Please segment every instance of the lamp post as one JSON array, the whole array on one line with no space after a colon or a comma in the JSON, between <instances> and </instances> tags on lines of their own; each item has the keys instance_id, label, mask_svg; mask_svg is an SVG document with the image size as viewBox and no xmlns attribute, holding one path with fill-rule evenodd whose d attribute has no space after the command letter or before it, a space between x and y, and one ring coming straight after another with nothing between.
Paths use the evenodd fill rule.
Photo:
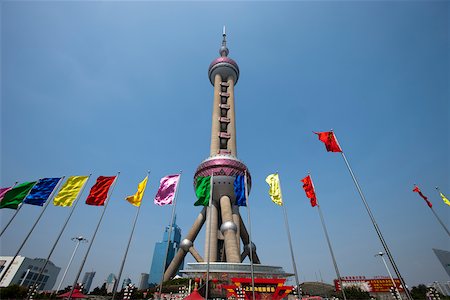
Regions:
<instances>
[{"instance_id":1,"label":"lamp post","mask_svg":"<svg viewBox=\"0 0 450 300\"><path fill-rule=\"evenodd\" d=\"M60 282L56 291L57 292L60 290L61 286L69 268L71 264L77 250L81 242L86 243L89 241L82 236L77 236L79 237L75 237L71 238L72 241L76 241L76 245L71 257L67 266Z\"/></svg>"},{"instance_id":2,"label":"lamp post","mask_svg":"<svg viewBox=\"0 0 450 300\"><path fill-rule=\"evenodd\" d=\"M379 253L374 256L380 256L385 266L391 280L394 288L394 290L397 294L400 300L402 300L400 293L399 293L394 280L391 273L383 256L384 254L384 253L380 251ZM408 287L402 287L405 289Z\"/></svg>"}]
</instances>

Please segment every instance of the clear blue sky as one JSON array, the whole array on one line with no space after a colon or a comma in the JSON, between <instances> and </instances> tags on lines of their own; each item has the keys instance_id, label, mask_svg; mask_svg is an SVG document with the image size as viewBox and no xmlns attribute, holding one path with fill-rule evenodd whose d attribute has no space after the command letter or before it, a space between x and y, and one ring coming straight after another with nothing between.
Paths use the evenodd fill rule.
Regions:
<instances>
[{"instance_id":1,"label":"clear blue sky","mask_svg":"<svg viewBox=\"0 0 450 300\"><path fill-rule=\"evenodd\" d=\"M253 236L262 263L292 269L282 210L270 201L264 179L269 173L279 172L288 214L300 281L314 281L321 276L330 283L335 275L317 210L311 208L298 181L311 171L342 276L363 275L369 277L387 274L383 263L373 255L383 250L340 154L326 152L323 145L312 132L334 129L359 181L400 270L408 285L450 280L431 249L450 250L450 240L425 203L412 189L415 182L434 204L436 212L450 228L450 207L444 204L435 190L436 185L450 197L449 151L449 1L409 1L229 2L169 2L1 1L1 186L46 177L94 174L81 200L85 199L97 176L121 174L83 272L96 270L93 287L101 285L109 273L117 274L131 229L135 209L123 197L134 193L138 182L151 170L150 180L123 275L138 283L140 272L149 272L154 244L161 239L164 226L169 223L171 208L154 206L152 201L162 176L183 170L177 208L178 222L185 234L198 214L192 182L197 165L209 155L213 90L207 76L208 64L218 56L223 25L227 26L230 57L238 62L242 74L235 89L238 155L249 167L253 180L251 195ZM75 245L70 238L81 234L90 240L102 209L81 204L76 210L52 258L64 271ZM50 206L20 255L32 257L46 257L70 209ZM42 208L26 205L0 241L2 255L14 255ZM80 248L64 285L71 284L86 249L86 244ZM4 208L0 213L3 227L14 212ZM194 244L203 253L203 230Z\"/></svg>"}]
</instances>

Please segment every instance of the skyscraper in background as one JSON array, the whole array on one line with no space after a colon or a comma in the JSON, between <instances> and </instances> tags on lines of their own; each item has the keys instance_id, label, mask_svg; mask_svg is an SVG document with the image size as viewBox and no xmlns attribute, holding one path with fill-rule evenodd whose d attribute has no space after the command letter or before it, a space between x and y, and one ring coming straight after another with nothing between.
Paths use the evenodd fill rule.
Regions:
<instances>
[{"instance_id":1,"label":"skyscraper in background","mask_svg":"<svg viewBox=\"0 0 450 300\"><path fill-rule=\"evenodd\" d=\"M148 288L149 274L150 273L141 273L138 289L140 290L144 290Z\"/></svg>"},{"instance_id":2,"label":"skyscraper in background","mask_svg":"<svg viewBox=\"0 0 450 300\"><path fill-rule=\"evenodd\" d=\"M169 241L168 234L170 225L166 226L163 236L163 240L161 242L157 242L155 245L149 277L148 282L150 285L159 284L166 269L169 264L172 260L176 252L178 251L181 238L181 229L176 223L176 215L172 225L172 230L170 240L169 248L167 252L168 242ZM185 263L181 263L178 270L182 269ZM166 257L166 251L167 253L167 258Z\"/></svg>"},{"instance_id":3,"label":"skyscraper in background","mask_svg":"<svg viewBox=\"0 0 450 300\"><path fill-rule=\"evenodd\" d=\"M97 272L94 271L90 272L86 272L84 275L82 282L83 288L86 292L87 294L90 290L92 283L94 277L96 273Z\"/></svg>"},{"instance_id":4,"label":"skyscraper in background","mask_svg":"<svg viewBox=\"0 0 450 300\"><path fill-rule=\"evenodd\" d=\"M106 281L106 286L105 286L108 293L112 293L113 292L115 283L117 280L116 276L112 273L110 273L107 278Z\"/></svg>"}]
</instances>

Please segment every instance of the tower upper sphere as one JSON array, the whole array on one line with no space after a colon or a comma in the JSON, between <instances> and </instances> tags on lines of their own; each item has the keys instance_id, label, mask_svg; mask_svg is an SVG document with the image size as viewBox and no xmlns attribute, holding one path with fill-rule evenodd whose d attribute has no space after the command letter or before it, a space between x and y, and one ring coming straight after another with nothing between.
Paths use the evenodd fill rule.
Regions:
<instances>
[{"instance_id":1,"label":"tower upper sphere","mask_svg":"<svg viewBox=\"0 0 450 300\"><path fill-rule=\"evenodd\" d=\"M211 84L214 85L214 79L216 74L220 74L223 80L227 80L230 76L233 77L235 85L237 83L239 76L239 68L236 62L232 59L228 57L229 50L226 45L226 37L225 28L224 26L222 45L219 50L219 53L221 56L212 61L209 67L208 74Z\"/></svg>"}]
</instances>

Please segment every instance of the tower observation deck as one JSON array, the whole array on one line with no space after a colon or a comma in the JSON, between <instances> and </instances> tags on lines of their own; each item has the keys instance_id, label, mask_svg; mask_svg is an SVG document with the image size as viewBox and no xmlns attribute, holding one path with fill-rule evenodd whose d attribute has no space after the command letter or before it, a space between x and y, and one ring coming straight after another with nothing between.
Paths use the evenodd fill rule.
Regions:
<instances>
[{"instance_id":1,"label":"tower observation deck","mask_svg":"<svg viewBox=\"0 0 450 300\"><path fill-rule=\"evenodd\" d=\"M237 158L235 115L235 97L234 88L239 78L239 68L237 63L232 59L228 57L229 51L227 47L226 33L224 28L222 44L219 50L220 56L212 61L208 70L208 77L214 88L212 116L210 156L199 164L194 176L194 185L199 176L213 176L212 205L203 208L189 231L180 244L180 248L168 267L164 275L164 282L174 276L179 266L188 252L194 257L196 263L189 264L193 272L185 271L187 273L197 274L206 271L206 262L210 261L211 273L218 273L233 272L242 274L250 272L249 264L243 264L245 258L253 259L253 263L264 269L264 273L271 276L283 276L288 275L279 267L261 266L254 244L250 245L250 240L248 232L240 214L234 191L234 183L236 176L246 174L249 190L251 185L251 177L246 165ZM202 257L194 246L194 242L204 224L206 226L205 235L204 256ZM274 270L268 273L267 270Z\"/></svg>"}]
</instances>

